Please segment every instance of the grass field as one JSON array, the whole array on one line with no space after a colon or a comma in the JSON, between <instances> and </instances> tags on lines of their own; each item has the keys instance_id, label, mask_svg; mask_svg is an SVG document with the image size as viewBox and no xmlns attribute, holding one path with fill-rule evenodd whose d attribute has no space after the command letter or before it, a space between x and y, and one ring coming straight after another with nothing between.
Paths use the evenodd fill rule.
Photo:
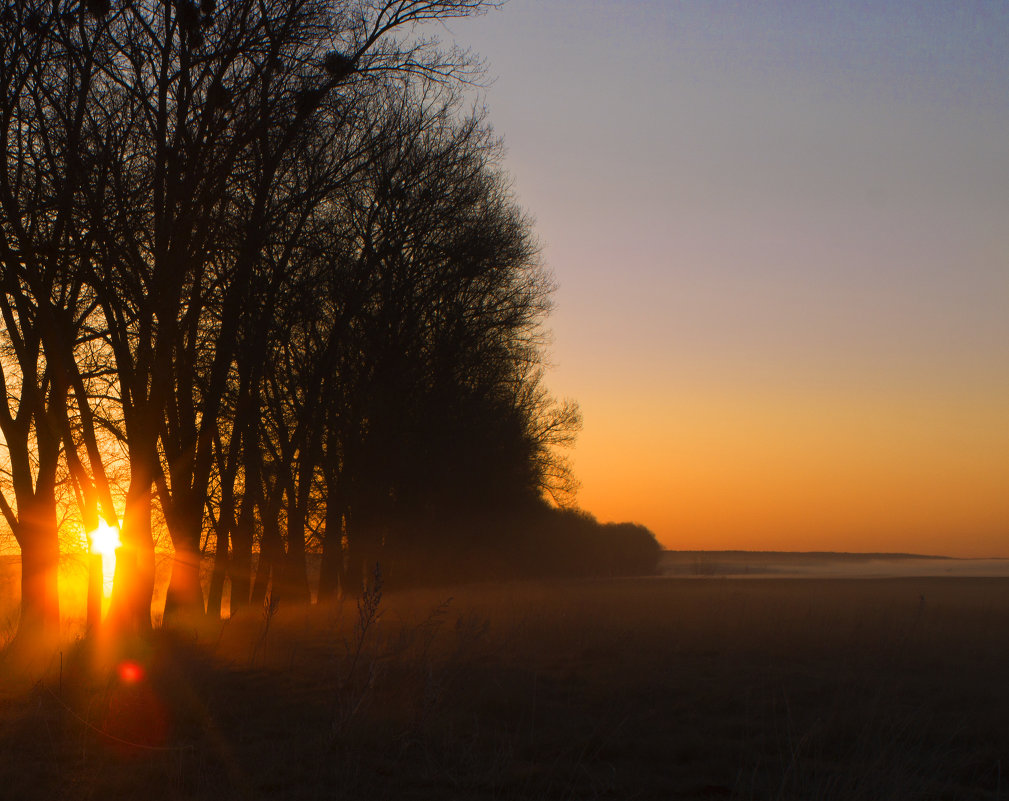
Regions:
<instances>
[{"instance_id":1,"label":"grass field","mask_svg":"<svg viewBox=\"0 0 1009 801\"><path fill-rule=\"evenodd\" d=\"M0 798L269 799L596 799L1008 799L1009 788L1009 578L789 579L652 579L500 584L387 594L362 608L353 600L327 608L258 610L249 617L127 646L124 653L144 669L144 678L131 684L110 666L91 673L87 647L69 642L59 656L21 671L7 658L0 712Z\"/></svg>"}]
</instances>

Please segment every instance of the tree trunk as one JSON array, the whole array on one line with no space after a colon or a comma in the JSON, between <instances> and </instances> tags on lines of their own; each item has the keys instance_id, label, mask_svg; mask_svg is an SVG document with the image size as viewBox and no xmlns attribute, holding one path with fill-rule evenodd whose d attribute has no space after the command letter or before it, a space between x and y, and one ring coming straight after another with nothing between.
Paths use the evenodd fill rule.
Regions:
<instances>
[{"instance_id":1,"label":"tree trunk","mask_svg":"<svg viewBox=\"0 0 1009 801\"><path fill-rule=\"evenodd\" d=\"M21 605L19 626L17 638L19 642L52 645L58 641L60 620L58 588L59 545L55 523L51 527L33 523L24 526L22 535L18 538L21 545Z\"/></svg>"},{"instance_id":2,"label":"tree trunk","mask_svg":"<svg viewBox=\"0 0 1009 801\"><path fill-rule=\"evenodd\" d=\"M228 567L231 578L231 594L230 605L232 617L244 607L249 606L252 579L251 564L254 528L254 503L248 488L243 498L233 537L233 545Z\"/></svg>"},{"instance_id":3,"label":"tree trunk","mask_svg":"<svg viewBox=\"0 0 1009 801\"><path fill-rule=\"evenodd\" d=\"M195 494L179 493L174 502L174 513L169 519L169 530L175 551L169 583L167 590L163 619L165 624L180 622L188 623L197 617L203 617L206 613L205 602L200 577L201 554L200 549L200 539L202 527L202 504L194 500Z\"/></svg>"},{"instance_id":4,"label":"tree trunk","mask_svg":"<svg viewBox=\"0 0 1009 801\"><path fill-rule=\"evenodd\" d=\"M204 598L200 578L200 554L198 544L194 548L190 538L180 538L175 543L175 552L172 564L172 570L166 597L163 620L166 625L177 623L189 623L194 616L205 616Z\"/></svg>"},{"instance_id":5,"label":"tree trunk","mask_svg":"<svg viewBox=\"0 0 1009 801\"><path fill-rule=\"evenodd\" d=\"M381 540L377 515L368 515L365 522L360 522L364 515L359 515L348 535L348 541L345 593L357 594L361 592L362 588L371 582L380 554Z\"/></svg>"},{"instance_id":6,"label":"tree trunk","mask_svg":"<svg viewBox=\"0 0 1009 801\"><path fill-rule=\"evenodd\" d=\"M218 522L215 534L215 552L212 574L207 599L207 618L220 619L222 611L225 579L228 571L229 548L236 525L235 518L234 475L233 472L224 483Z\"/></svg>"},{"instance_id":7,"label":"tree trunk","mask_svg":"<svg viewBox=\"0 0 1009 801\"><path fill-rule=\"evenodd\" d=\"M289 530L288 537L288 551L283 560L283 575L281 595L285 603L296 604L311 604L311 593L307 573L307 564L304 537L304 529L302 528L293 533Z\"/></svg>"},{"instance_id":8,"label":"tree trunk","mask_svg":"<svg viewBox=\"0 0 1009 801\"><path fill-rule=\"evenodd\" d=\"M88 578L86 606L86 630L92 634L97 634L101 628L104 587L103 562L103 555L99 553L88 553Z\"/></svg>"},{"instance_id":9,"label":"tree trunk","mask_svg":"<svg viewBox=\"0 0 1009 801\"><path fill-rule=\"evenodd\" d=\"M335 598L340 592L345 559L344 548L343 510L339 497L339 493L335 486L327 486L327 497L325 519L325 533L320 570L318 601Z\"/></svg>"},{"instance_id":10,"label":"tree trunk","mask_svg":"<svg viewBox=\"0 0 1009 801\"><path fill-rule=\"evenodd\" d=\"M298 604L309 604L311 600L311 593L308 580L305 544L305 524L306 514L303 506L299 503L288 509L287 546L287 553L283 561L283 578L281 584L281 596L285 603Z\"/></svg>"},{"instance_id":11,"label":"tree trunk","mask_svg":"<svg viewBox=\"0 0 1009 801\"><path fill-rule=\"evenodd\" d=\"M121 536L122 547L118 550L109 611L105 628L115 635L145 633L151 631L151 607L154 589L154 546L151 527L150 481L144 480L142 468L132 465L131 485L127 495L124 523Z\"/></svg>"},{"instance_id":12,"label":"tree trunk","mask_svg":"<svg viewBox=\"0 0 1009 801\"><path fill-rule=\"evenodd\" d=\"M223 608L223 597L225 581L228 570L228 554L230 537L228 531L231 526L223 521L217 533L212 575L207 597L207 617L214 619L220 619Z\"/></svg>"},{"instance_id":13,"label":"tree trunk","mask_svg":"<svg viewBox=\"0 0 1009 801\"><path fill-rule=\"evenodd\" d=\"M283 547L277 515L277 510L271 506L267 507L263 517L263 535L260 547L260 553L251 600L254 605L260 605L264 602L271 579L278 578L283 559Z\"/></svg>"}]
</instances>

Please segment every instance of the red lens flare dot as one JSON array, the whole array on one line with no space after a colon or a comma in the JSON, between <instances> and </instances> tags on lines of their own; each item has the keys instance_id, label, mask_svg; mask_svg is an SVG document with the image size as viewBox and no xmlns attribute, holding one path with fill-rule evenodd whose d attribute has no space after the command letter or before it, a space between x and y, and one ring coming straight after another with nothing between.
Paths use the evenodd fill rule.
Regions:
<instances>
[{"instance_id":1,"label":"red lens flare dot","mask_svg":"<svg viewBox=\"0 0 1009 801\"><path fill-rule=\"evenodd\" d=\"M144 669L136 662L131 660L127 660L120 663L117 667L117 672L119 677L122 682L131 684L138 682L144 678Z\"/></svg>"}]
</instances>

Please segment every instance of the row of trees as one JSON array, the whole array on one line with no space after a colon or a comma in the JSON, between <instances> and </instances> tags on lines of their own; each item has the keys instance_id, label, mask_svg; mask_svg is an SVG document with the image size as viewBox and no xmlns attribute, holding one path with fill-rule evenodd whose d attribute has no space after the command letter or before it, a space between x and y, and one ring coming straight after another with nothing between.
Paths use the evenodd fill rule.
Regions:
<instances>
[{"instance_id":1,"label":"row of trees","mask_svg":"<svg viewBox=\"0 0 1009 801\"><path fill-rule=\"evenodd\" d=\"M272 592L307 600L306 549L321 548L320 596L359 582L366 565L390 554L447 553L493 510L544 510L544 497L566 498L572 479L556 448L569 443L579 423L575 405L555 402L542 387L542 325L550 289L526 220L512 200L496 166L497 146L479 114L463 114L455 88L474 74L471 59L424 38L421 23L481 12L487 0L262 0L243 2L35 0L7 6L0 16L0 142L6 157L0 176L0 308L0 423L9 469L0 507L22 553L22 632L46 635L58 631L57 572L60 520L73 513L89 531L102 519L122 530L109 620L123 630L149 627L156 537L163 526L175 552L165 614L220 614L225 581L230 579L232 611ZM208 599L200 583L200 560L208 548L216 555Z\"/></svg>"}]
</instances>

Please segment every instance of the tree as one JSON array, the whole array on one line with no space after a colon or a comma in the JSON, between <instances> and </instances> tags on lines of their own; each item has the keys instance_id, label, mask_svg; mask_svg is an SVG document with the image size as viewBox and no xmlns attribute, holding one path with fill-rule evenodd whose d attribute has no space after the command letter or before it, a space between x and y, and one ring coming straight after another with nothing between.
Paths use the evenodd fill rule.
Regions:
<instances>
[{"instance_id":1,"label":"tree","mask_svg":"<svg viewBox=\"0 0 1009 801\"><path fill-rule=\"evenodd\" d=\"M57 4L37 2L8 5L0 15L0 146L6 155L0 173L0 294L6 356L0 369L0 425L7 447L15 505L0 496L0 506L22 549L22 619L18 637L51 636L58 628L57 564L59 556L55 483L62 446L67 448L67 460L77 487L86 494L85 524L97 523L99 499L108 497L107 485L84 480L84 471L72 440L68 402L71 393L81 402L80 373L72 358L91 308L89 293L81 281L81 269L95 245L95 232L81 221L81 199L94 143L88 112L89 99L102 56L98 26L83 8L61 13ZM111 503L103 511L112 516Z\"/></svg>"},{"instance_id":2,"label":"tree","mask_svg":"<svg viewBox=\"0 0 1009 801\"><path fill-rule=\"evenodd\" d=\"M155 484L176 552L165 613L204 611L198 569L200 535L227 384L235 359L242 313L265 253L289 247L333 176L327 146L369 85L394 70L447 77L458 65L435 56L428 42L401 45L391 37L396 30L419 22L471 13L488 4L464 1L363 3L354 12L343 3L243 3L198 10L194 4L181 0L174 3L132 3L113 16L107 34L117 57L107 73L104 91L126 133L110 160L118 172L110 204L116 211L93 280L102 300L123 397L132 474L123 541L150 562L150 487ZM136 592L120 591L112 601L124 618L137 619L150 595L149 581L142 581ZM137 566L124 559L121 588ZM304 171L317 172L308 186L301 180Z\"/></svg>"},{"instance_id":3,"label":"tree","mask_svg":"<svg viewBox=\"0 0 1009 801\"><path fill-rule=\"evenodd\" d=\"M7 157L3 221L6 265L33 279L41 267L40 254L58 253L65 276L93 293L103 346L113 368L131 474L113 604L116 618L131 627L150 625L147 612L152 586L151 490L154 485L177 551L168 608L203 609L196 558L226 389L233 368L242 312L263 253L284 243L269 238L279 230L291 232L323 195L293 178L319 155L374 85L411 76L442 81L466 74L469 65L457 54L441 55L430 40L395 38L415 24L474 13L494 4L483 0L401 0L363 3L301 2L215 4L186 1L74 5L39 0L10 6L3 12L3 134ZM65 339L44 343L55 406L63 404L76 375L53 370L75 347ZM69 454L78 488L102 499L102 456L88 447L89 472L76 454ZM94 418L85 389L74 396L82 419Z\"/></svg>"},{"instance_id":4,"label":"tree","mask_svg":"<svg viewBox=\"0 0 1009 801\"><path fill-rule=\"evenodd\" d=\"M322 593L353 585L375 559L488 548L480 519L567 500L574 483L557 449L569 444L580 422L576 405L556 402L543 387L544 328L552 285L538 258L530 221L516 204L498 164L500 148L480 113L464 114L454 86L472 76L472 60L417 36L419 23L476 13L496 4L482 0L292 0L219 4L186 0L136 0L118 5L31 0L0 14L0 135L8 157L0 179L0 308L5 328L0 425L9 453L14 504L0 494L0 508L20 541L29 578L56 573L56 478L66 476L86 525L121 517L110 476L124 454L129 472L110 618L118 630L147 630L154 585L155 519L162 519L175 551L164 617L219 614L229 576L233 611L272 592L307 601L306 551L323 548ZM207 605L200 580L200 560L212 547L215 564ZM55 598L55 577L38 595ZM258 536L259 558L255 578L251 566Z\"/></svg>"},{"instance_id":5,"label":"tree","mask_svg":"<svg viewBox=\"0 0 1009 801\"><path fill-rule=\"evenodd\" d=\"M539 384L543 318L549 308L550 281L537 260L530 222L516 206L495 163L500 149L479 115L461 116L457 99L407 92L393 99L368 147L359 180L349 185L340 202L343 235L334 237L333 258L313 286L326 288L325 317L341 331L324 349L328 380L311 379L311 387L328 387L322 470L326 486L322 588L331 593L340 582L354 586L382 550L385 558L405 550L447 555L457 546L474 547L475 519L536 498L548 483L561 495L563 470L552 455L579 424L576 406L557 408Z\"/></svg>"}]
</instances>

